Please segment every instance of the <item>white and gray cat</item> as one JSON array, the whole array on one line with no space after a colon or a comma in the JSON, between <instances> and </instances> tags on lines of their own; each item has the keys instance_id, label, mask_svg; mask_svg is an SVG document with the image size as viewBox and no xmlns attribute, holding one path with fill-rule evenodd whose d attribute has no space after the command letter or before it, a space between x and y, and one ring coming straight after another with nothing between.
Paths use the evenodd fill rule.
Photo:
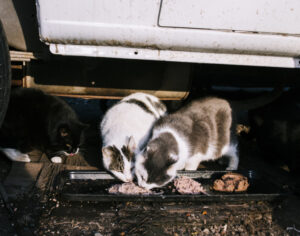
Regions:
<instances>
[{"instance_id":1,"label":"white and gray cat","mask_svg":"<svg viewBox=\"0 0 300 236\"><path fill-rule=\"evenodd\" d=\"M176 175L177 170L196 170L200 162L208 160L214 160L226 155L229 159L229 164L227 169L232 170L237 169L239 160L237 150L237 145L233 140L231 136L232 114L231 108L229 104L226 100L213 97L196 100L172 114L164 117L157 121L153 128L153 135L145 148L136 156L135 171L139 185L148 189L156 187L160 187L171 181Z\"/></svg>"},{"instance_id":2,"label":"white and gray cat","mask_svg":"<svg viewBox=\"0 0 300 236\"><path fill-rule=\"evenodd\" d=\"M119 179L125 182L131 182L133 179L133 175L132 171L135 154L140 152L146 144L151 135L152 128L155 121L166 114L166 107L158 98L152 95L144 93L134 93L124 98L108 110L104 116L101 122L102 148L103 164L106 169Z\"/></svg>"}]
</instances>

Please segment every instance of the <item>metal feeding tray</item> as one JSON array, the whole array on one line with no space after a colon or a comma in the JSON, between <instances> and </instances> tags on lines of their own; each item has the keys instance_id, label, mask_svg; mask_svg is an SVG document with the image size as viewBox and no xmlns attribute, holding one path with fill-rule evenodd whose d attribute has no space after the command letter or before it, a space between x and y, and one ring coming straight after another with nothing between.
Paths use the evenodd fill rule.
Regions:
<instances>
[{"instance_id":1,"label":"metal feeding tray","mask_svg":"<svg viewBox=\"0 0 300 236\"><path fill-rule=\"evenodd\" d=\"M208 195L200 194L191 195L185 194L184 195L172 190L173 183L170 183L162 188L154 189L154 191L163 192L160 194L142 195L134 195L112 194L108 193L108 188L115 184L121 183L121 182L108 173L101 171L68 171L63 174L60 179L60 192L62 198L71 201L77 201L118 202L123 201L156 202L202 202L235 201L249 201L260 200L269 201L281 198L286 195L281 189L253 170L247 171L238 171L236 172L242 174L248 178L250 185L247 191L238 193L232 193L218 192L211 189L214 181L229 171L179 171L177 175L180 176L187 176L201 183Z\"/></svg>"}]
</instances>

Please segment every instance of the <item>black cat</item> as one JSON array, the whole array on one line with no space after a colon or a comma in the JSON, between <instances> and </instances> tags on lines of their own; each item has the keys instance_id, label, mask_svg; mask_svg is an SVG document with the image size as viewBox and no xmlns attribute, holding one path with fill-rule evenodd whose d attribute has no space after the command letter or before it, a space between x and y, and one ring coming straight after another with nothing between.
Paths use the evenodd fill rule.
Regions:
<instances>
[{"instance_id":1,"label":"black cat","mask_svg":"<svg viewBox=\"0 0 300 236\"><path fill-rule=\"evenodd\" d=\"M34 149L37 149L47 154L48 158L53 162L60 163L63 156L73 155L79 151L80 143L82 139L82 133L86 126L78 120L76 113L72 109L65 101L58 97L46 94L38 89L26 88L17 88L12 90L8 110L2 126L0 129L0 150L10 159L14 161L19 161L30 162L30 158L26 153Z\"/></svg>"}]
</instances>

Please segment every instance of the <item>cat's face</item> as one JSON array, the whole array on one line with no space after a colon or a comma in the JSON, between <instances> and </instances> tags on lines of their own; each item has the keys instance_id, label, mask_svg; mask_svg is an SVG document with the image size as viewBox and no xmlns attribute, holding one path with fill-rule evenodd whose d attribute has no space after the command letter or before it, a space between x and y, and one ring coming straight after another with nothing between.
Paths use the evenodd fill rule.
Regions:
<instances>
[{"instance_id":1,"label":"cat's face","mask_svg":"<svg viewBox=\"0 0 300 236\"><path fill-rule=\"evenodd\" d=\"M87 126L81 123L72 123L70 124L62 124L58 126L55 135L56 136L52 138L51 145L53 150L59 154L60 153L66 155L66 156L73 155L79 152L79 147L81 143L83 130L87 127Z\"/></svg>"},{"instance_id":2,"label":"cat's face","mask_svg":"<svg viewBox=\"0 0 300 236\"><path fill-rule=\"evenodd\" d=\"M171 146L169 146L159 138L148 143L147 147L140 153L136 156L135 171L136 176L138 181L138 185L147 189L153 189L151 188L161 187L165 185L174 179L176 175L176 164L178 160L177 149Z\"/></svg>"},{"instance_id":3,"label":"cat's face","mask_svg":"<svg viewBox=\"0 0 300 236\"><path fill-rule=\"evenodd\" d=\"M133 180L133 175L132 171L134 154L135 148L136 148L134 140L131 136L127 143L123 145L121 149L119 149L115 146L114 145L110 146L102 147L103 164L105 168L109 171L116 177L124 182L132 182Z\"/></svg>"}]
</instances>

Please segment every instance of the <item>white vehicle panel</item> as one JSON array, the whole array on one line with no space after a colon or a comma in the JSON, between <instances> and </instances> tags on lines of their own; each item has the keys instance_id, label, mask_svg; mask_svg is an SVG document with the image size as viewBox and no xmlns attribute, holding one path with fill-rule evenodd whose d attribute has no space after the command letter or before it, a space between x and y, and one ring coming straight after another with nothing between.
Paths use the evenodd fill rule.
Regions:
<instances>
[{"instance_id":1,"label":"white vehicle panel","mask_svg":"<svg viewBox=\"0 0 300 236\"><path fill-rule=\"evenodd\" d=\"M259 32L289 34L300 34L300 0L287 0L283 1L271 0L208 0L163 0L161 10L159 21L159 26L172 27L197 28L205 29L226 30Z\"/></svg>"},{"instance_id":2,"label":"white vehicle panel","mask_svg":"<svg viewBox=\"0 0 300 236\"><path fill-rule=\"evenodd\" d=\"M197 0L182 1L176 0L170 1L148 0L57 0L37 0L37 6L40 35L41 40L51 45L50 49L52 53L65 55L92 56L135 59L176 61L206 63L214 63L212 58L216 58L216 63L233 64L241 60L231 59L241 56L243 65L257 65L269 57L266 63L262 63L261 66L294 67L295 62L300 55L300 35L287 35L286 32L292 33L300 32L300 20L294 21L300 14L287 16L288 20L281 23L290 22L283 36L283 26L279 24L267 29L267 24L265 29L256 25L257 19L249 13L247 24L242 20L243 14L233 17L234 21L230 26L228 11L224 16L216 17L214 22L206 22L206 27L212 27L208 30L195 28L202 22L196 10L192 11L192 3L197 4L203 3L203 0ZM228 30L232 28L254 30L261 30L265 32L276 30L276 34L270 33L260 33L249 31L237 32ZM285 0L288 6L294 9L296 14L299 10L299 1L293 0ZM272 10L283 5L281 0L273 0ZM190 19L197 19L192 28L185 27ZM224 20L227 30L218 30L219 23ZM172 4L175 8L173 13L168 7L163 4ZM145 52L138 55L134 54L134 49ZM260 60L253 63L253 56L259 56ZM180 6L186 15L178 15ZM158 24L159 20L166 23L163 28ZM256 0L252 3L263 7ZM267 19L268 13L264 19L269 21L273 16ZM73 45L80 45L75 51ZM190 11L191 16L187 15L186 11ZM218 14L217 10L213 14ZM225 55L233 55L228 57Z\"/></svg>"}]
</instances>

